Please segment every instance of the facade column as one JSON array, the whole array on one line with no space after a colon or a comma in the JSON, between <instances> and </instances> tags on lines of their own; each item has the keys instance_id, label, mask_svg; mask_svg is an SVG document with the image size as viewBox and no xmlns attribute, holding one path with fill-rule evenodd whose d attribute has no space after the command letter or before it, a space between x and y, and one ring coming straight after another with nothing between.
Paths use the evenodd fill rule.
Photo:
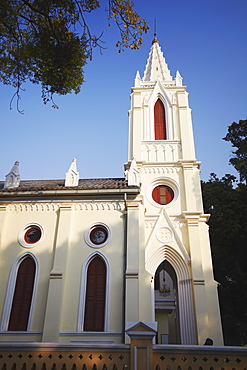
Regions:
<instances>
[{"instance_id":1,"label":"facade column","mask_svg":"<svg viewBox=\"0 0 247 370\"><path fill-rule=\"evenodd\" d=\"M2 229L0 237L0 252L1 261L3 261L3 257L1 255L3 253L4 243L5 239L6 241L6 233L7 225L9 221L9 211L7 211L7 206L1 204L0 209L0 224L2 224ZM7 286L8 282L8 274L6 274L5 269L1 267L0 272L0 277L1 285L3 286ZM5 296L5 290L1 288L0 293L0 309L3 313L4 308ZM3 323L3 317L2 319L2 325ZM1 325L1 320L0 322L0 327Z\"/></svg>"},{"instance_id":2,"label":"facade column","mask_svg":"<svg viewBox=\"0 0 247 370\"><path fill-rule=\"evenodd\" d=\"M141 145L143 134L142 130L143 130L142 126L143 118L142 101L141 92L137 90L139 89L137 88L132 88L133 92L131 95L131 110L129 120L130 129L129 130L129 142L128 146L129 150L128 159L132 160L133 156L138 162L141 160Z\"/></svg>"},{"instance_id":3,"label":"facade column","mask_svg":"<svg viewBox=\"0 0 247 370\"><path fill-rule=\"evenodd\" d=\"M198 344L197 343L195 329L195 319L193 303L192 292L192 288L191 279L188 279L179 281L178 285L179 305L179 316L180 328L181 344L192 345Z\"/></svg>"},{"instance_id":4,"label":"facade column","mask_svg":"<svg viewBox=\"0 0 247 370\"><path fill-rule=\"evenodd\" d=\"M224 346L222 328L220 324L221 323L221 319L219 307L219 300L218 296L217 283L214 279L210 243L208 228L207 222L209 215L201 215L199 226L201 235L202 255L202 264L207 288L206 291L207 307L209 320L209 324L210 338L213 339L214 345L219 346Z\"/></svg>"},{"instance_id":5,"label":"facade column","mask_svg":"<svg viewBox=\"0 0 247 370\"><path fill-rule=\"evenodd\" d=\"M128 202L127 207L127 217L128 222L127 227L127 253L126 276L126 315L125 322L134 322L139 321L138 315L139 311L139 246L139 203Z\"/></svg>"},{"instance_id":6,"label":"facade column","mask_svg":"<svg viewBox=\"0 0 247 370\"><path fill-rule=\"evenodd\" d=\"M191 262L191 266L193 281L195 314L196 320L197 331L198 339L198 344L203 345L206 339L206 338L210 337L209 328L209 320L207 310L206 290L205 285L205 278L203 273L202 260L199 227L199 223L200 213L184 212L184 215L187 221L188 229L188 235L190 248Z\"/></svg>"},{"instance_id":7,"label":"facade column","mask_svg":"<svg viewBox=\"0 0 247 370\"><path fill-rule=\"evenodd\" d=\"M55 248L53 267L50 273L50 277L47 301L42 340L44 342L59 342L60 322L62 307L64 284L65 275L69 242L69 238L71 215L71 205L60 205L57 227L56 243Z\"/></svg>"},{"instance_id":8,"label":"facade column","mask_svg":"<svg viewBox=\"0 0 247 370\"><path fill-rule=\"evenodd\" d=\"M179 92L177 93L178 105L178 111L180 126L181 135L182 153L182 157L185 159L191 160L195 160L195 157L194 142L192 125L191 114L191 110L188 105L188 94L184 88L184 91Z\"/></svg>"}]
</instances>

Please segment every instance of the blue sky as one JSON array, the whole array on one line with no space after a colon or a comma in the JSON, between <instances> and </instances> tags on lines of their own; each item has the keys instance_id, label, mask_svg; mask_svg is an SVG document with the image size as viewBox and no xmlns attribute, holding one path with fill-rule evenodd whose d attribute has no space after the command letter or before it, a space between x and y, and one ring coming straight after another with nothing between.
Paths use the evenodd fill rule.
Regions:
<instances>
[{"instance_id":1,"label":"blue sky","mask_svg":"<svg viewBox=\"0 0 247 370\"><path fill-rule=\"evenodd\" d=\"M201 169L201 178L206 181L210 173L215 172L220 178L226 173L236 174L233 167L228 164L232 149L230 144L221 139L227 134L227 127L234 121L247 118L247 30L246 26L247 0L169 0L135 0L135 10L148 19L150 30L144 37L143 44L140 50L128 50L119 54L115 45L119 38L117 29L113 23L108 29L104 9L107 3L102 0L102 7L91 15L89 20L92 32L98 35L104 30L103 38L106 48L101 56L99 50L94 50L93 59L85 68L85 83L78 95L71 94L64 97L55 97L59 110L44 105L40 97L40 87L27 84L23 93L20 108L24 110L24 115L19 114L14 107L9 110L9 104L14 92L11 87L0 85L0 122L1 126L0 165L0 179L3 180L16 160L20 161L21 180L36 179L63 179L73 158L77 158L77 162L80 178L123 177L123 165L127 160L128 116L130 90L137 70L143 75L153 36L153 25L156 18L158 39L173 77L178 69L190 95L197 159L202 162Z\"/></svg>"}]
</instances>

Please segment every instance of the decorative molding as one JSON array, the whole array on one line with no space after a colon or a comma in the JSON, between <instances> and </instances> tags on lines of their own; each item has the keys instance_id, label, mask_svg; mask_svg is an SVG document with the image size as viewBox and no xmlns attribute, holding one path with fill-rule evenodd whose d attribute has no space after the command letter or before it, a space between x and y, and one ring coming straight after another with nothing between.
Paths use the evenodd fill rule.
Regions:
<instances>
[{"instance_id":1,"label":"decorative molding","mask_svg":"<svg viewBox=\"0 0 247 370\"><path fill-rule=\"evenodd\" d=\"M182 220L178 221L173 221L172 223L175 229L180 229L185 226L186 226L186 225L185 221L180 221Z\"/></svg>"},{"instance_id":2,"label":"decorative molding","mask_svg":"<svg viewBox=\"0 0 247 370\"><path fill-rule=\"evenodd\" d=\"M181 144L180 142L170 141L163 141L159 142L149 141L143 141L141 147L142 156L142 160L149 162L173 162L171 163L180 161L181 153Z\"/></svg>"},{"instance_id":3,"label":"decorative molding","mask_svg":"<svg viewBox=\"0 0 247 370\"><path fill-rule=\"evenodd\" d=\"M55 203L18 203L16 204L12 204L8 205L8 209L11 211L17 212L32 211L55 211L59 210L60 207L59 204Z\"/></svg>"},{"instance_id":4,"label":"decorative molding","mask_svg":"<svg viewBox=\"0 0 247 370\"><path fill-rule=\"evenodd\" d=\"M194 278L193 281L194 285L205 285L205 280L202 278Z\"/></svg>"},{"instance_id":5,"label":"decorative molding","mask_svg":"<svg viewBox=\"0 0 247 370\"><path fill-rule=\"evenodd\" d=\"M161 226L157 229L156 234L156 239L162 243L167 243L174 239L174 235L173 232L170 227L165 226Z\"/></svg>"},{"instance_id":6,"label":"decorative molding","mask_svg":"<svg viewBox=\"0 0 247 370\"><path fill-rule=\"evenodd\" d=\"M126 273L126 278L129 279L138 279L139 274L138 271L139 270L127 270Z\"/></svg>"},{"instance_id":7,"label":"decorative molding","mask_svg":"<svg viewBox=\"0 0 247 370\"><path fill-rule=\"evenodd\" d=\"M168 167L154 166L143 166L140 170L141 173L148 174L170 174L177 173L182 169L179 167L174 167L166 166Z\"/></svg>"},{"instance_id":8,"label":"decorative molding","mask_svg":"<svg viewBox=\"0 0 247 370\"><path fill-rule=\"evenodd\" d=\"M183 215L185 219L186 220L189 227L197 227L199 223L201 214L201 212L183 212Z\"/></svg>"},{"instance_id":9,"label":"decorative molding","mask_svg":"<svg viewBox=\"0 0 247 370\"><path fill-rule=\"evenodd\" d=\"M74 203L72 207L73 207L73 210L80 210L80 211L84 210L88 211L89 210L101 210L105 211L110 210L114 210L123 211L124 209L124 203L115 201L111 202L107 201L108 202L94 202Z\"/></svg>"},{"instance_id":10,"label":"decorative molding","mask_svg":"<svg viewBox=\"0 0 247 370\"><path fill-rule=\"evenodd\" d=\"M155 224L155 221L145 221L145 227L148 228L153 228Z\"/></svg>"},{"instance_id":11,"label":"decorative molding","mask_svg":"<svg viewBox=\"0 0 247 370\"><path fill-rule=\"evenodd\" d=\"M83 203L62 204L56 203L22 203L10 204L6 206L2 206L0 209L5 211L6 207L9 211L16 212L23 212L27 211L38 212L51 211L55 212L59 210L66 209L71 210L69 209L76 210L116 210L120 211L124 210L124 203L116 201L110 202L109 201L105 202L92 202L88 201Z\"/></svg>"},{"instance_id":12,"label":"decorative molding","mask_svg":"<svg viewBox=\"0 0 247 370\"><path fill-rule=\"evenodd\" d=\"M62 271L58 271L52 270L50 273L50 279L62 279L63 277L63 273Z\"/></svg>"}]
</instances>

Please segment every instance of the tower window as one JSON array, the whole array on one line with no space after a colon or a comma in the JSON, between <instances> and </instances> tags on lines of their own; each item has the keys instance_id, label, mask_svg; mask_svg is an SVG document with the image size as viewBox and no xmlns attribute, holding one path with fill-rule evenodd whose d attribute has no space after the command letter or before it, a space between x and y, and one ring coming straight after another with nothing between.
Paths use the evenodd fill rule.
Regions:
<instances>
[{"instance_id":1,"label":"tower window","mask_svg":"<svg viewBox=\"0 0 247 370\"><path fill-rule=\"evenodd\" d=\"M155 187L152 192L152 197L155 202L160 204L163 205L169 204L174 198L174 191L168 186L164 185L160 185L156 187Z\"/></svg>"},{"instance_id":2,"label":"tower window","mask_svg":"<svg viewBox=\"0 0 247 370\"><path fill-rule=\"evenodd\" d=\"M154 109L154 126L155 136L155 140L166 140L167 138L166 130L166 126L165 111L164 106L161 100L159 99L158 99L155 104Z\"/></svg>"}]
</instances>

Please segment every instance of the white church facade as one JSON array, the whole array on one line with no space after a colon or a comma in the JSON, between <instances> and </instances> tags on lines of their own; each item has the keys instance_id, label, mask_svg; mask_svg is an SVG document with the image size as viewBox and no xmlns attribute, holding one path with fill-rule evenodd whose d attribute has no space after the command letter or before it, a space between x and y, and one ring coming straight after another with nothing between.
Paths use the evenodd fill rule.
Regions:
<instances>
[{"instance_id":1,"label":"white church facade","mask_svg":"<svg viewBox=\"0 0 247 370\"><path fill-rule=\"evenodd\" d=\"M152 44L143 78L137 73L131 95L131 104L129 115L128 161L125 165L125 179L80 179L74 159L64 180L21 181L17 161L4 181L0 183L0 282L0 342L95 343L130 343L125 330L141 322L156 333L152 342L159 344L203 345L208 338L217 346L222 346L223 342L217 290L217 284L214 280L207 222L209 215L204 214L200 183L200 163L196 160L190 108L188 102L188 95L179 72L172 78L157 39Z\"/></svg>"}]
</instances>

